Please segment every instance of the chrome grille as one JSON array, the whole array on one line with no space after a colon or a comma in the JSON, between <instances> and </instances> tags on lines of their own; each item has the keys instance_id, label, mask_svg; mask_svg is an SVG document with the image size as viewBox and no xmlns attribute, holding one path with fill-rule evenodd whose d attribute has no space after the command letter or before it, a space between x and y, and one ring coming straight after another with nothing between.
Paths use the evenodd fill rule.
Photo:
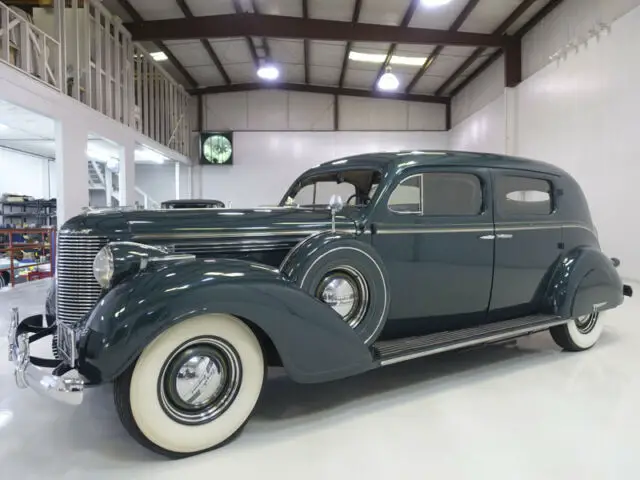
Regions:
<instances>
[{"instance_id":1,"label":"chrome grille","mask_svg":"<svg viewBox=\"0 0 640 480\"><path fill-rule=\"evenodd\" d=\"M101 294L101 288L95 279L93 273L93 261L97 253L107 242L106 238L86 235L80 232L63 232L58 235L56 278L56 315L58 320L67 323L73 323L83 318L96 303Z\"/></svg>"}]
</instances>

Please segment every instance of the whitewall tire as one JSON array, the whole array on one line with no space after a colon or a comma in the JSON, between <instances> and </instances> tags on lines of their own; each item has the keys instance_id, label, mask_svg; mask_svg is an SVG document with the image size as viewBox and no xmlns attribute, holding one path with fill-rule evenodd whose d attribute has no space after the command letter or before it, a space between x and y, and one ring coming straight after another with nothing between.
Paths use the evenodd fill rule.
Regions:
<instances>
[{"instance_id":1,"label":"whitewall tire","mask_svg":"<svg viewBox=\"0 0 640 480\"><path fill-rule=\"evenodd\" d=\"M154 451L175 458L185 457L221 446L239 433L253 411L263 386L266 370L261 345L249 327L237 318L228 315L216 314L189 319L166 330L147 346L134 364L115 381L114 398L121 421L129 433L142 445Z\"/></svg>"},{"instance_id":2,"label":"whitewall tire","mask_svg":"<svg viewBox=\"0 0 640 480\"><path fill-rule=\"evenodd\" d=\"M551 328L550 332L556 344L566 350L575 352L586 350L594 346L600 338L604 327L603 320L603 313L592 313L592 314L579 317L570 321L569 323Z\"/></svg>"}]
</instances>

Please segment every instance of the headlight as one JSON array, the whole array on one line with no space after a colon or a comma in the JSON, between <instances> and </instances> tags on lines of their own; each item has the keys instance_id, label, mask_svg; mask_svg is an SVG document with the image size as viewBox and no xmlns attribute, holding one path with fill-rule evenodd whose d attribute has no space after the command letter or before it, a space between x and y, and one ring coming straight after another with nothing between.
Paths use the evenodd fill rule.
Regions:
<instances>
[{"instance_id":1,"label":"headlight","mask_svg":"<svg viewBox=\"0 0 640 480\"><path fill-rule=\"evenodd\" d=\"M96 256L93 263L93 270L94 276L97 281L104 289L109 287L115 271L113 255L109 246L104 246Z\"/></svg>"}]
</instances>

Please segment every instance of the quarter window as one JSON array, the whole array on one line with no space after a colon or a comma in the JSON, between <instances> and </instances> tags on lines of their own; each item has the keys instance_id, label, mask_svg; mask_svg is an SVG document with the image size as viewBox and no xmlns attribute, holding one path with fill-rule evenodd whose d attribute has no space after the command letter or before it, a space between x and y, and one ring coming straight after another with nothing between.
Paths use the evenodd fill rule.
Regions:
<instances>
[{"instance_id":1,"label":"quarter window","mask_svg":"<svg viewBox=\"0 0 640 480\"><path fill-rule=\"evenodd\" d=\"M551 214L553 210L552 187L551 183L546 180L532 178L519 176L504 176L498 178L496 183L497 205L500 214L509 216L526 215L547 215Z\"/></svg>"},{"instance_id":2,"label":"quarter window","mask_svg":"<svg viewBox=\"0 0 640 480\"><path fill-rule=\"evenodd\" d=\"M482 186L480 180L477 176L470 174L435 172L412 175L400 183L392 193L388 201L389 209L397 213L408 213L421 214L427 216L455 216L476 215L481 213L483 202Z\"/></svg>"}]
</instances>

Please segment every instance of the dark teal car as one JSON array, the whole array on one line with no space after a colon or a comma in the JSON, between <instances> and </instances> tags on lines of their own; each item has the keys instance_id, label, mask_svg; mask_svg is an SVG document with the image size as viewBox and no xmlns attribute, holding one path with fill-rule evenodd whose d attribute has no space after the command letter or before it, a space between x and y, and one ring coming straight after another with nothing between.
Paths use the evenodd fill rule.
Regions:
<instances>
[{"instance_id":1,"label":"dark teal car","mask_svg":"<svg viewBox=\"0 0 640 480\"><path fill-rule=\"evenodd\" d=\"M546 329L565 350L578 351L593 347L603 330L602 314L620 305L632 293L617 274L618 261L603 255L583 192L571 176L556 167L535 161L475 153L417 151L362 155L331 161L305 172L294 182L277 207L245 210L221 209L185 209L150 211L114 211L87 213L69 220L59 232L56 287L46 315L19 320L17 311L13 311L8 350L15 365L17 386L31 388L68 403L80 403L85 387L114 382L115 405L124 426L135 439L151 450L173 457L189 456L224 444L240 432L258 401L268 366L282 366L293 380L302 383L324 382L357 374L379 367L450 350L504 341ZM29 343L53 334L59 360L47 360L29 356ZM48 374L34 366L52 367Z\"/></svg>"}]
</instances>

